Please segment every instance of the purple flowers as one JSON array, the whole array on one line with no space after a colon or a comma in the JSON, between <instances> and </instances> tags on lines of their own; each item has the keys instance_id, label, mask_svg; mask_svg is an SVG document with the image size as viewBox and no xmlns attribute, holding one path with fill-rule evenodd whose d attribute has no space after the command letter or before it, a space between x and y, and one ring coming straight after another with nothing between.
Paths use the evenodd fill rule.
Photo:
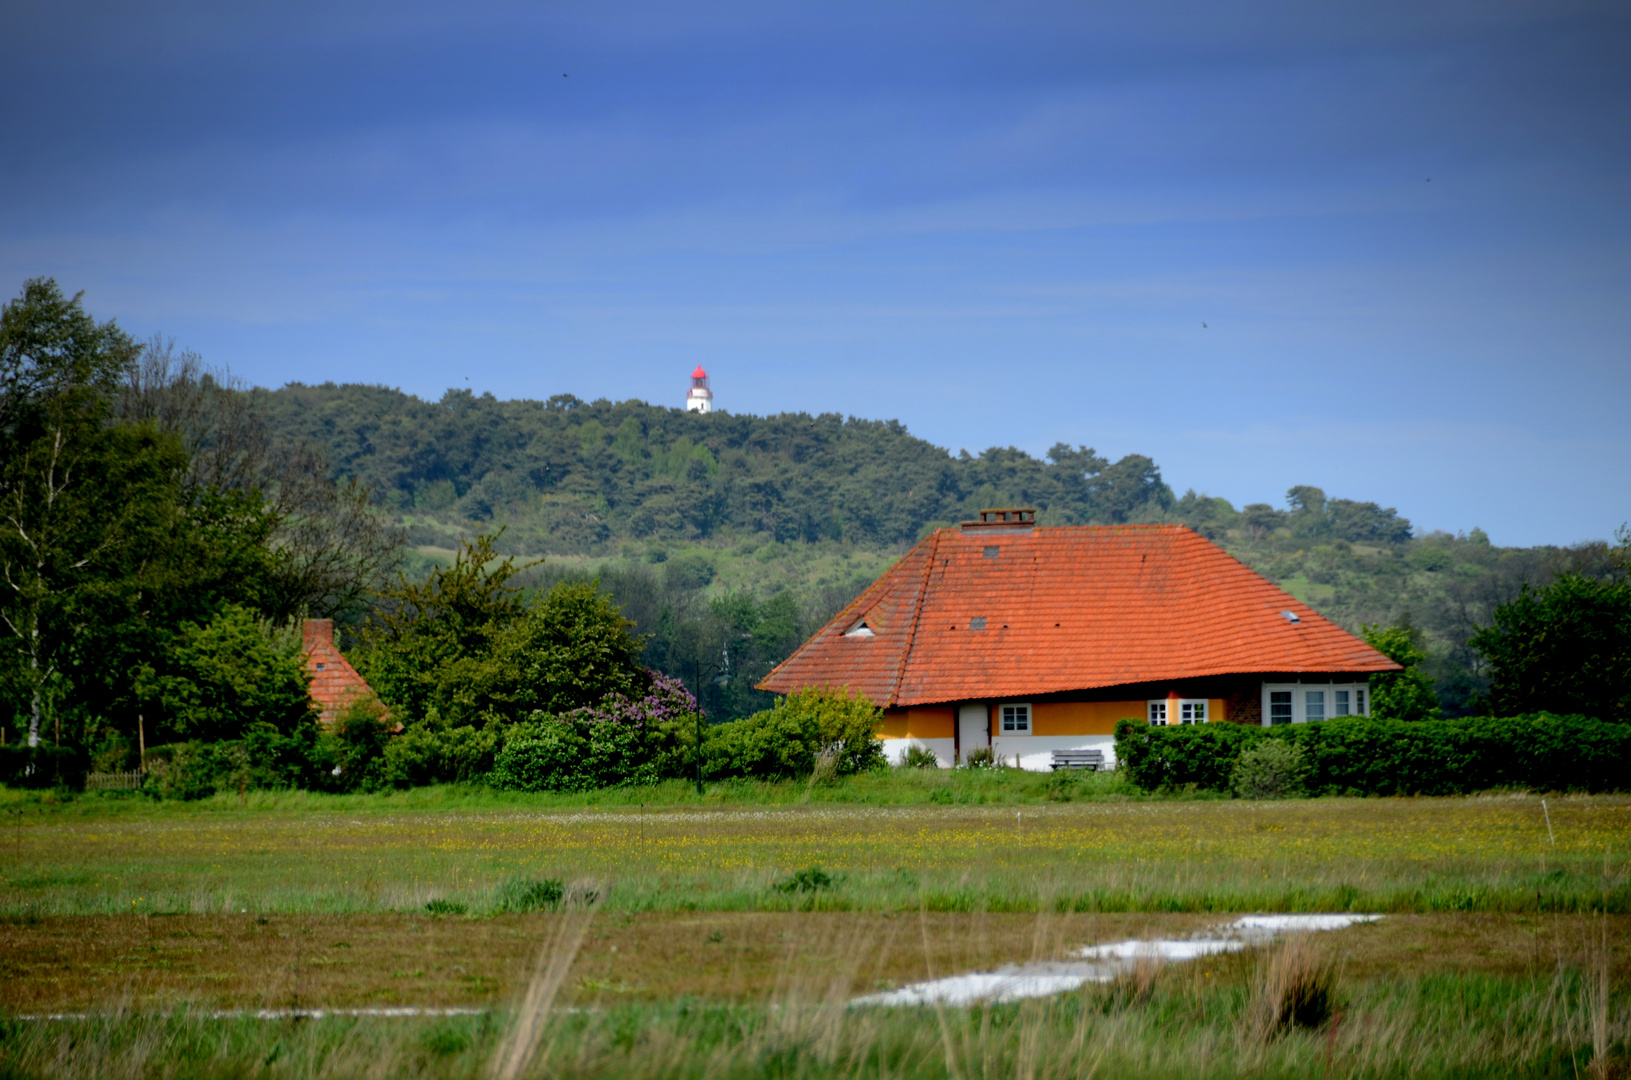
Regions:
<instances>
[{"instance_id":1,"label":"purple flowers","mask_svg":"<svg viewBox=\"0 0 1631 1080\"><path fill-rule=\"evenodd\" d=\"M594 723L608 723L631 727L643 732L652 727L659 727L665 723L694 717L698 711L696 699L681 681L649 669L650 688L644 697L632 700L619 694L610 694L596 707L579 709L570 714L571 718Z\"/></svg>"}]
</instances>

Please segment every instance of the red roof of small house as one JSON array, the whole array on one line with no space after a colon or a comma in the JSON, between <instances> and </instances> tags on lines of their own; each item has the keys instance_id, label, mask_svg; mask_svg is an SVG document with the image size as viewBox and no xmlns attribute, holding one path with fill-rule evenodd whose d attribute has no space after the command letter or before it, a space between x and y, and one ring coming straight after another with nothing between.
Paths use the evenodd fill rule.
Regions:
<instances>
[{"instance_id":1,"label":"red roof of small house","mask_svg":"<svg viewBox=\"0 0 1631 1080\"><path fill-rule=\"evenodd\" d=\"M1371 674L1402 668L1186 527L1173 525L1090 527L989 527L972 524L937 531L919 544L763 680L760 687L780 694L811 685L849 686L883 706L903 706L1084 690L1120 685L1230 674L1269 673Z\"/></svg>"},{"instance_id":2,"label":"red roof of small house","mask_svg":"<svg viewBox=\"0 0 1631 1080\"><path fill-rule=\"evenodd\" d=\"M322 723L331 724L347 706L374 693L369 685L334 645L333 620L306 619L303 626L303 645L306 669L310 680L310 696L319 708Z\"/></svg>"}]
</instances>

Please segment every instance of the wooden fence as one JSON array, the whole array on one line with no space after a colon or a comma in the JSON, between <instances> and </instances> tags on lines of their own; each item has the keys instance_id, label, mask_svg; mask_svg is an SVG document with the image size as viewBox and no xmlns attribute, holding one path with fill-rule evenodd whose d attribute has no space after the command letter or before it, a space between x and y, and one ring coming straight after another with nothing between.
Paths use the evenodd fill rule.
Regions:
<instances>
[{"instance_id":1,"label":"wooden fence","mask_svg":"<svg viewBox=\"0 0 1631 1080\"><path fill-rule=\"evenodd\" d=\"M109 790L133 790L141 787L145 774L142 770L130 770L132 771L91 773L86 776L86 791Z\"/></svg>"}]
</instances>

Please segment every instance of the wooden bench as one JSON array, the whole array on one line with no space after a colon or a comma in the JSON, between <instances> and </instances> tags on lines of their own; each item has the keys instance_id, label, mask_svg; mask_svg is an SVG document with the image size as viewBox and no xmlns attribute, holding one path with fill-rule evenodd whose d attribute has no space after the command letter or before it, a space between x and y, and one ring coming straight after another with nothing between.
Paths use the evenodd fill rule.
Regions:
<instances>
[{"instance_id":1,"label":"wooden bench","mask_svg":"<svg viewBox=\"0 0 1631 1080\"><path fill-rule=\"evenodd\" d=\"M1103 769L1104 763L1103 751L1098 749L1074 749L1070 750L1053 750L1051 766L1054 771L1062 768L1085 769L1092 771L1099 771Z\"/></svg>"}]
</instances>

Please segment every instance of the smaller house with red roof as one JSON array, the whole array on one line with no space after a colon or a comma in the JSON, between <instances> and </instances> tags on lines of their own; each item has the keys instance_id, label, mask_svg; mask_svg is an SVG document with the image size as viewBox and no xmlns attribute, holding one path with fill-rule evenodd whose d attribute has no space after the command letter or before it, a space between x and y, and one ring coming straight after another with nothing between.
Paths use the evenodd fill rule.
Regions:
<instances>
[{"instance_id":1,"label":"smaller house with red roof","mask_svg":"<svg viewBox=\"0 0 1631 1080\"><path fill-rule=\"evenodd\" d=\"M1038 527L1030 507L981 511L979 520L935 531L761 681L760 687L780 694L811 686L850 687L885 710L881 738L892 762L914 745L932 750L945 768L986 747L998 758L1036 771L1053 767L1055 752L1098 750L1114 766L1114 725L1125 717L1160 725L1210 723L1283 724L1369 714L1369 676L1402 668L1185 526Z\"/></svg>"},{"instance_id":2,"label":"smaller house with red roof","mask_svg":"<svg viewBox=\"0 0 1631 1080\"><path fill-rule=\"evenodd\" d=\"M374 694L370 686L335 646L333 621L326 619L306 619L303 625L303 648L306 668L310 682L310 696L319 709L321 723L330 726L349 705Z\"/></svg>"}]
</instances>

